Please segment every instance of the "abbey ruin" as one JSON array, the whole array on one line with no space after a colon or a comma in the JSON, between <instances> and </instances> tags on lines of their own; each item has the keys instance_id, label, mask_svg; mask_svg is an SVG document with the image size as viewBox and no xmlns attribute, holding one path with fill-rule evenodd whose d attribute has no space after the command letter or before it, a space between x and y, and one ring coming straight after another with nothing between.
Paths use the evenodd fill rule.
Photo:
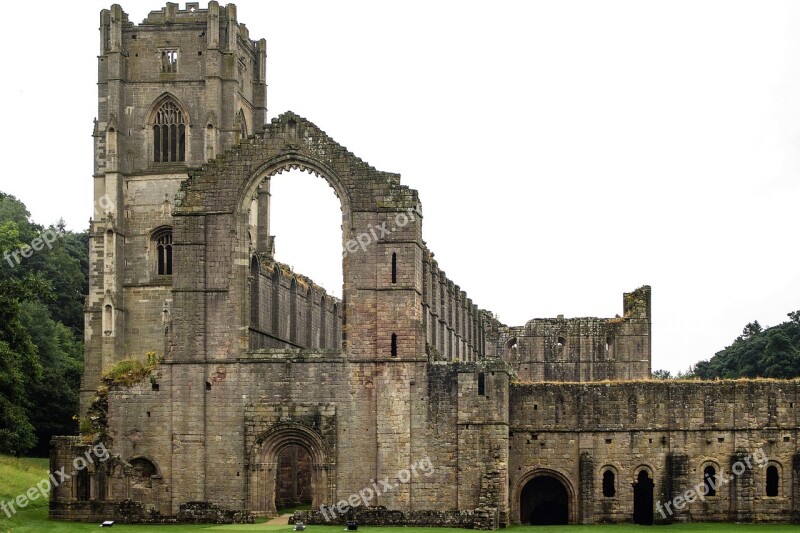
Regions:
<instances>
[{"instance_id":1,"label":"abbey ruin","mask_svg":"<svg viewBox=\"0 0 800 533\"><path fill-rule=\"evenodd\" d=\"M421 198L395 174L376 170L307 119L288 112L266 121L266 40L252 40L234 5L168 4L135 25L118 4L101 13L97 120L93 128L95 213L90 230L90 292L86 299L85 371L81 393L82 435L52 441L51 468L73 474L52 492L50 516L57 519L156 523L174 520L247 521L299 503L312 506L300 516L309 523L340 522L351 516L363 523L444 525L493 530L510 524L703 521L797 521L800 516L800 455L797 447L800 392L795 381L670 382L649 380L651 355L650 286L623 295L620 315L612 318L535 319L515 328L499 323L442 270L423 241ZM343 298L332 297L311 280L276 261L270 226L270 178L297 168L325 179L340 200L344 246L369 228L391 228L368 246L349 249L343 257ZM112 457L77 469L77 457L91 457L97 443L106 445ZM118 371L121 360L146 360L145 372Z\"/></svg>"}]
</instances>

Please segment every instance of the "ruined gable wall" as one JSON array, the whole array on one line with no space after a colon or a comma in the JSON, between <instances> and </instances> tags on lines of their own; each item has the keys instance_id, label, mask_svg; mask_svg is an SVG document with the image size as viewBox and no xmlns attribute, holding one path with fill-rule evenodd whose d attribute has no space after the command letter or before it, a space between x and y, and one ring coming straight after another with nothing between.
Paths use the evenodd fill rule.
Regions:
<instances>
[{"instance_id":1,"label":"ruined gable wall","mask_svg":"<svg viewBox=\"0 0 800 533\"><path fill-rule=\"evenodd\" d=\"M623 315L612 318L569 318L533 319L523 327L507 327L500 325L490 333L489 351L493 355L502 357L513 366L521 381L528 382L552 381L575 382L613 380L646 379L650 374L651 347L650 334L650 287L645 286L623 296Z\"/></svg>"}]
</instances>

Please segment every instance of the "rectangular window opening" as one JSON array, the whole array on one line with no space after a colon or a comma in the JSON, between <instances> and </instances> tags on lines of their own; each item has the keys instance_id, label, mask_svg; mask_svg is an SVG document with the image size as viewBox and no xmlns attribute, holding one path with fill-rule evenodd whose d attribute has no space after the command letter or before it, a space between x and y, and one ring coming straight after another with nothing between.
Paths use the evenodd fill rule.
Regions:
<instances>
[{"instance_id":1,"label":"rectangular window opening","mask_svg":"<svg viewBox=\"0 0 800 533\"><path fill-rule=\"evenodd\" d=\"M173 73L177 72L178 51L173 49L171 50L161 50L161 73Z\"/></svg>"}]
</instances>

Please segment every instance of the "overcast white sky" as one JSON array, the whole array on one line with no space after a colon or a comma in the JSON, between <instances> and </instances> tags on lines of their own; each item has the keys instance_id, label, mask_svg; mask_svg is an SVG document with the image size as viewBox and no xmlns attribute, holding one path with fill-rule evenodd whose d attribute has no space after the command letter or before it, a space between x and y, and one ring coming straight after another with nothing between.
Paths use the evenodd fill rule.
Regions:
<instances>
[{"instance_id":1,"label":"overcast white sky","mask_svg":"<svg viewBox=\"0 0 800 533\"><path fill-rule=\"evenodd\" d=\"M523 325L529 318L555 316L612 316L622 312L622 293L647 283L653 286L653 367L680 370L728 345L752 319L774 326L800 307L798 209L800 202L800 2L712 1L370 2L238 0L238 13L253 37L268 39L269 118L291 109L315 123L351 151L379 169L401 173L403 182L419 191L424 211L424 237L445 271L482 307L495 312L507 325ZM0 92L5 109L4 164L0 188L25 202L37 222L48 224L65 217L70 229L85 230L92 209L92 120L95 116L99 10L111 4L83 1L36 4L37 9L6 24L0 38L5 77ZM340 243L335 198L322 180L303 182L294 174L275 178L274 209L288 214L274 225L279 257L335 292ZM317 195L335 210L328 215L289 202L293 182L303 196ZM311 237L329 243L330 258L293 256L290 244L298 241L308 250ZM165 3L136 1L121 4L135 23Z\"/></svg>"}]
</instances>

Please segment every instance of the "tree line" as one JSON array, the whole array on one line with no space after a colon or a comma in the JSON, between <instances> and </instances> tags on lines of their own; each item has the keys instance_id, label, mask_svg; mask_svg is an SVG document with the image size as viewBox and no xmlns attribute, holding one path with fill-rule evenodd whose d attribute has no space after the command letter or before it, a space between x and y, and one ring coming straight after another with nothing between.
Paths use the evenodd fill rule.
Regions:
<instances>
[{"instance_id":1,"label":"tree line","mask_svg":"<svg viewBox=\"0 0 800 533\"><path fill-rule=\"evenodd\" d=\"M757 320L747 324L740 335L728 346L709 359L698 362L686 372L674 376L667 370L655 370L652 377L659 379L724 379L747 378L795 378L800 376L800 310L788 313L789 320L773 327L764 328Z\"/></svg>"},{"instance_id":2,"label":"tree line","mask_svg":"<svg viewBox=\"0 0 800 533\"><path fill-rule=\"evenodd\" d=\"M0 192L0 332L0 452L19 456L24 454L47 455L50 438L55 435L76 435L80 380L83 368L83 319L84 295L88 293L88 233L66 231L63 221L48 227L33 223L25 205L13 196Z\"/></svg>"}]
</instances>

